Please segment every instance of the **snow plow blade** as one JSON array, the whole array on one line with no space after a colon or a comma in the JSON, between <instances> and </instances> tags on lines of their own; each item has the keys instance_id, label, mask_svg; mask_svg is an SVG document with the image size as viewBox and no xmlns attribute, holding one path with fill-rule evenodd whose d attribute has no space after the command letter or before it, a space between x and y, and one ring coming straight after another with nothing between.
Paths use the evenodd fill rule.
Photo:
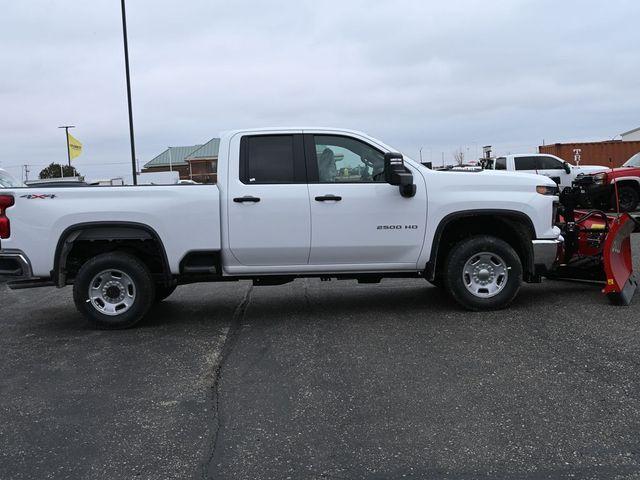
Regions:
<instances>
[{"instance_id":1,"label":"snow plow blade","mask_svg":"<svg viewBox=\"0 0 640 480\"><path fill-rule=\"evenodd\" d=\"M639 283L633 271L630 237L633 232L638 230L638 224L629 214L625 213L609 221L609 231L604 243L603 254L603 265L606 281L603 291L612 303L618 305L629 305Z\"/></svg>"}]
</instances>

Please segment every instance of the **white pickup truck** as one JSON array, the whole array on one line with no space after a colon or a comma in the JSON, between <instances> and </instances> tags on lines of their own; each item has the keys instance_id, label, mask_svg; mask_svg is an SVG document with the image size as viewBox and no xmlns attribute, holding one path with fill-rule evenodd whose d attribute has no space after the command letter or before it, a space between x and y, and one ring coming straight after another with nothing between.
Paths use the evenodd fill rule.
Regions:
<instances>
[{"instance_id":1,"label":"white pickup truck","mask_svg":"<svg viewBox=\"0 0 640 480\"><path fill-rule=\"evenodd\" d=\"M580 175L587 175L606 171L608 167L591 165L585 166L575 166L563 160L556 156L548 154L512 154L503 157L499 157L487 165L489 169L510 171L520 173L537 174L546 176L552 179L562 188L567 187L571 187L573 181Z\"/></svg>"},{"instance_id":2,"label":"white pickup truck","mask_svg":"<svg viewBox=\"0 0 640 480\"><path fill-rule=\"evenodd\" d=\"M0 189L0 273L15 275L11 288L72 285L76 307L91 322L102 329L131 327L145 315L153 303L169 296L177 285L197 282L251 280L256 285L279 285L301 277L353 279L369 283L385 277L421 277L448 291L457 302L471 310L494 309L509 305L524 281L537 282L554 264L563 239L553 221L558 189L552 180L539 176L487 171L470 172L434 171L395 152L393 148L365 134L349 130L317 128L235 130L221 136L217 185L127 186L115 187Z\"/></svg>"}]
</instances>

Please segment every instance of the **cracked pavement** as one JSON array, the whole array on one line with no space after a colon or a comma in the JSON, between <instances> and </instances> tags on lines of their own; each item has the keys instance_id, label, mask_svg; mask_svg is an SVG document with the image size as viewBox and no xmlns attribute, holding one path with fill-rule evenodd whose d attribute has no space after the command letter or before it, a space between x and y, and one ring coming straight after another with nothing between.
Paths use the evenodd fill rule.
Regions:
<instances>
[{"instance_id":1,"label":"cracked pavement","mask_svg":"<svg viewBox=\"0 0 640 480\"><path fill-rule=\"evenodd\" d=\"M640 297L628 308L610 306L596 287L558 281L525 286L511 309L488 313L462 312L438 290L421 280L386 280L378 285L358 285L350 281L299 280L289 285L251 288L248 282L182 286L137 329L115 332L91 331L74 310L69 288L12 292L0 287L0 478L213 478L217 479L390 478L525 478L640 478Z\"/></svg>"}]
</instances>

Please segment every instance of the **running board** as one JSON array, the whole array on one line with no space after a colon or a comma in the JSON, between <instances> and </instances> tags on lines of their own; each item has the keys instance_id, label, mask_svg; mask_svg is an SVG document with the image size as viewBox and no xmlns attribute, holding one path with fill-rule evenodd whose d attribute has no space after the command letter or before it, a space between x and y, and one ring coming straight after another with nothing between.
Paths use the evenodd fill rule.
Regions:
<instances>
[{"instance_id":1,"label":"running board","mask_svg":"<svg viewBox=\"0 0 640 480\"><path fill-rule=\"evenodd\" d=\"M57 285L52 280L39 278L29 278L25 279L15 280L7 282L8 288L12 290L17 290L34 288L47 287L53 287Z\"/></svg>"}]
</instances>

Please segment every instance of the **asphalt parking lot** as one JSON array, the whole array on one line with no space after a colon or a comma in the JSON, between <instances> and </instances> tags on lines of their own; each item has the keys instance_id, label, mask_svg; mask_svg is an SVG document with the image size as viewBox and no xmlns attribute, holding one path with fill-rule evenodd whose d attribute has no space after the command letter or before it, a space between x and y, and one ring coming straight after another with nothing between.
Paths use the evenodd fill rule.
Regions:
<instances>
[{"instance_id":1,"label":"asphalt parking lot","mask_svg":"<svg viewBox=\"0 0 640 480\"><path fill-rule=\"evenodd\" d=\"M180 287L172 297L155 309L139 329L112 332L90 330L73 308L70 289L45 289L14 292L0 286L0 478L139 478L294 479L317 478L417 478L452 479L499 478L541 479L546 478L640 479L640 295L630 307L611 307L596 287L559 281L525 286L511 309L489 313L464 313L437 289L420 280L387 280L378 285L359 285L350 281L301 280L280 287L251 287L248 283L210 284Z\"/></svg>"}]
</instances>

